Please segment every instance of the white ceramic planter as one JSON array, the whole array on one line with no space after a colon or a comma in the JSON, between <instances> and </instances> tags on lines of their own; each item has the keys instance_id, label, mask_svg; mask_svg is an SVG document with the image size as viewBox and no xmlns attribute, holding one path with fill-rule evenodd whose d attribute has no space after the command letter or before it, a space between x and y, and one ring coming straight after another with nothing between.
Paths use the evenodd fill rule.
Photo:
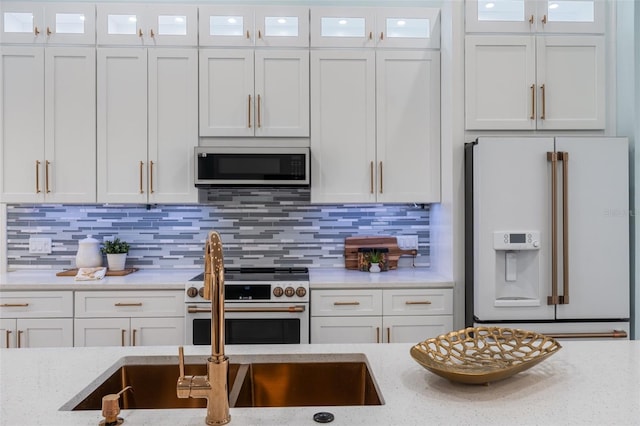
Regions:
<instances>
[{"instance_id":1,"label":"white ceramic planter","mask_svg":"<svg viewBox=\"0 0 640 426\"><path fill-rule=\"evenodd\" d=\"M127 253L121 253L117 254L107 254L108 269L114 271L121 271L125 269L125 266Z\"/></svg>"},{"instance_id":2,"label":"white ceramic planter","mask_svg":"<svg viewBox=\"0 0 640 426\"><path fill-rule=\"evenodd\" d=\"M381 271L380 267L378 263L372 263L369 269L369 272L374 273L378 273Z\"/></svg>"}]
</instances>

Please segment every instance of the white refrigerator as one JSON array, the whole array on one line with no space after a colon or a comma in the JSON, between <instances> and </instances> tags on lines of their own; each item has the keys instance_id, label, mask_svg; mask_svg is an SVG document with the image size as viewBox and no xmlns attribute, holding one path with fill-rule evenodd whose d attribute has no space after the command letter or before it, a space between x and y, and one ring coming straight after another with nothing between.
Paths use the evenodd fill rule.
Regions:
<instances>
[{"instance_id":1,"label":"white refrigerator","mask_svg":"<svg viewBox=\"0 0 640 426\"><path fill-rule=\"evenodd\" d=\"M629 230L629 147L627 138L587 137L482 137L465 146L465 250L466 326L480 325L522 328L562 338L627 338L629 331L630 301Z\"/></svg>"}]
</instances>

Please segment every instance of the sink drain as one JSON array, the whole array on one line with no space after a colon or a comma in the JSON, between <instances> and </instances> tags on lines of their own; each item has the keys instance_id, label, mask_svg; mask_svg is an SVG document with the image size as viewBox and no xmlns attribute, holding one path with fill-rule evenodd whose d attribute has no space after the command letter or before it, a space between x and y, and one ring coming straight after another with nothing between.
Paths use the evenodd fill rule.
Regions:
<instances>
[{"instance_id":1,"label":"sink drain","mask_svg":"<svg viewBox=\"0 0 640 426\"><path fill-rule=\"evenodd\" d=\"M319 413L315 413L313 417L314 421L318 422L319 423L328 423L333 421L334 420L334 416L332 413L328 412L317 412Z\"/></svg>"}]
</instances>

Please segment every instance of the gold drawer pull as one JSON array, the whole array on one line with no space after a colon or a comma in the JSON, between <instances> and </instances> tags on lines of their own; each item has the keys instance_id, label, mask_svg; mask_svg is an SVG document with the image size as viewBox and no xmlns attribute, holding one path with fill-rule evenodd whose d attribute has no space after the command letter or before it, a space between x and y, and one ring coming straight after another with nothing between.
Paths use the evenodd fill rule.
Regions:
<instances>
[{"instance_id":1,"label":"gold drawer pull","mask_svg":"<svg viewBox=\"0 0 640 426\"><path fill-rule=\"evenodd\" d=\"M125 336L126 330L122 329L121 332L121 346L124 347L125 345Z\"/></svg>"},{"instance_id":2,"label":"gold drawer pull","mask_svg":"<svg viewBox=\"0 0 640 426\"><path fill-rule=\"evenodd\" d=\"M20 348L21 346L21 338L24 332L23 330L18 330L17 343L17 348Z\"/></svg>"},{"instance_id":3,"label":"gold drawer pull","mask_svg":"<svg viewBox=\"0 0 640 426\"><path fill-rule=\"evenodd\" d=\"M6 330L6 346L4 347L9 348L10 346L10 336L11 332L10 330Z\"/></svg>"},{"instance_id":4,"label":"gold drawer pull","mask_svg":"<svg viewBox=\"0 0 640 426\"><path fill-rule=\"evenodd\" d=\"M137 329L133 329L132 332L132 346L136 346L136 337Z\"/></svg>"},{"instance_id":5,"label":"gold drawer pull","mask_svg":"<svg viewBox=\"0 0 640 426\"><path fill-rule=\"evenodd\" d=\"M142 302L132 303L127 303L117 302L119 303L115 303L114 306L119 307L127 307L142 306Z\"/></svg>"},{"instance_id":6,"label":"gold drawer pull","mask_svg":"<svg viewBox=\"0 0 640 426\"><path fill-rule=\"evenodd\" d=\"M352 301L354 302L334 302L334 306L355 306L360 305L360 302L356 301Z\"/></svg>"},{"instance_id":7,"label":"gold drawer pull","mask_svg":"<svg viewBox=\"0 0 640 426\"><path fill-rule=\"evenodd\" d=\"M405 304L408 305L428 305L432 304L432 302L428 300L424 300L426 301L406 301Z\"/></svg>"},{"instance_id":8,"label":"gold drawer pull","mask_svg":"<svg viewBox=\"0 0 640 426\"><path fill-rule=\"evenodd\" d=\"M5 304L1 304L0 307L28 307L29 305L29 303L20 303L16 304L8 303L3 303Z\"/></svg>"}]
</instances>

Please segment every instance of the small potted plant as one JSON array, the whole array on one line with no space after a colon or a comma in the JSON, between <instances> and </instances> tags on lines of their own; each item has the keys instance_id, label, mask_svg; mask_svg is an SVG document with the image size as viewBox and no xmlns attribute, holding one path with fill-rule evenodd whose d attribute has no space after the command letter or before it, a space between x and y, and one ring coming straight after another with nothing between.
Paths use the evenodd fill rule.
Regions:
<instances>
[{"instance_id":1,"label":"small potted plant","mask_svg":"<svg viewBox=\"0 0 640 426\"><path fill-rule=\"evenodd\" d=\"M126 257L129 250L130 246L127 242L123 241L116 237L110 241L105 241L101 251L107 255L108 269L114 271L122 271L125 267Z\"/></svg>"},{"instance_id":2,"label":"small potted plant","mask_svg":"<svg viewBox=\"0 0 640 426\"><path fill-rule=\"evenodd\" d=\"M381 271L380 264L380 263L383 259L383 256L381 252L377 250L373 250L369 252L368 259L371 264L369 270L369 272L376 273Z\"/></svg>"}]
</instances>

